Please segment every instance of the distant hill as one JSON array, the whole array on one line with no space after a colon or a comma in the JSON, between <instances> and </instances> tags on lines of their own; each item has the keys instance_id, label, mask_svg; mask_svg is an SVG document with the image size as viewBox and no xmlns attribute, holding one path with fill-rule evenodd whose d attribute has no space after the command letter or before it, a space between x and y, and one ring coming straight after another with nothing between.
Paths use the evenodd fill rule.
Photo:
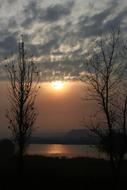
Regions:
<instances>
[{"instance_id":1,"label":"distant hill","mask_svg":"<svg viewBox=\"0 0 127 190\"><path fill-rule=\"evenodd\" d=\"M67 138L73 141L76 141L77 143L80 142L78 143L89 144L95 144L97 143L99 139L88 130L86 129L76 129L69 131L66 136L67 136Z\"/></svg>"},{"instance_id":2,"label":"distant hill","mask_svg":"<svg viewBox=\"0 0 127 190\"><path fill-rule=\"evenodd\" d=\"M99 139L87 130L85 129L75 129L73 130L72 130L66 133L61 133L56 135L36 136L32 137L31 142L31 143L36 144L96 144L99 140Z\"/></svg>"},{"instance_id":3,"label":"distant hill","mask_svg":"<svg viewBox=\"0 0 127 190\"><path fill-rule=\"evenodd\" d=\"M70 138L76 138L80 139L78 138L82 139L83 138L84 139L85 137L85 139L90 137L93 136L91 132L91 135L90 132L88 130L84 129L75 129L70 131L65 135L68 136Z\"/></svg>"}]
</instances>

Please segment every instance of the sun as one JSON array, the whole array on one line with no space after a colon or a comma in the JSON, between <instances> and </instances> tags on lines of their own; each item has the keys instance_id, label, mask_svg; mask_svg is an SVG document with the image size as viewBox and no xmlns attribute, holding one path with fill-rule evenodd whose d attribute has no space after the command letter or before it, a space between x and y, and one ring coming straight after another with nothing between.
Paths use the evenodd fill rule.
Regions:
<instances>
[{"instance_id":1,"label":"sun","mask_svg":"<svg viewBox=\"0 0 127 190\"><path fill-rule=\"evenodd\" d=\"M51 84L51 85L55 90L59 90L63 89L64 85L64 82L60 81L53 81Z\"/></svg>"}]
</instances>

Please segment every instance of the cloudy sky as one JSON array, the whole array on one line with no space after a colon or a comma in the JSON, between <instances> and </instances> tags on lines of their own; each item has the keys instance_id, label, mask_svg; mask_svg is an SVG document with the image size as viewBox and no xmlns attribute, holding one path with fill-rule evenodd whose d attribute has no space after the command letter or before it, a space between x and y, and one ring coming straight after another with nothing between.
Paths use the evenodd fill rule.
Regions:
<instances>
[{"instance_id":1,"label":"cloudy sky","mask_svg":"<svg viewBox=\"0 0 127 190\"><path fill-rule=\"evenodd\" d=\"M42 80L51 80L55 78L74 79L79 77L83 70L83 66L82 61L84 58L84 53L86 52L89 45L97 35L101 32L108 32L112 25L115 26L120 24L125 32L127 28L127 0L63 0L65 1L57 0L0 0L0 58L2 59L12 53L16 54L17 50L17 44L19 40L21 34L24 34L24 40L26 44L27 51L35 56L37 64L39 64L42 75Z\"/></svg>"},{"instance_id":2,"label":"cloudy sky","mask_svg":"<svg viewBox=\"0 0 127 190\"><path fill-rule=\"evenodd\" d=\"M0 61L10 56L8 55L18 53L18 43L22 33L24 36L25 45L28 55L33 55L39 67L42 81L40 91L36 103L39 114L37 120L37 125L39 128L38 133L50 131L58 131L76 129L81 127L81 121L85 115L88 119L90 114L97 108L92 103L84 102L81 99L82 95L86 93L81 83L76 80L81 76L84 70L83 60L85 59L84 53L85 54L99 33L108 32L112 26L116 26L121 25L122 31L127 32L127 0L63 0L65 1L57 0L0 0ZM7 99L7 86L3 79L4 71L0 72L0 88L1 92L0 97L0 136L6 136L9 132L7 129L8 124L5 115L5 110L9 105ZM49 82L49 81L58 79L62 81L62 79L71 80L65 82L64 87L61 91L56 91Z\"/></svg>"}]
</instances>

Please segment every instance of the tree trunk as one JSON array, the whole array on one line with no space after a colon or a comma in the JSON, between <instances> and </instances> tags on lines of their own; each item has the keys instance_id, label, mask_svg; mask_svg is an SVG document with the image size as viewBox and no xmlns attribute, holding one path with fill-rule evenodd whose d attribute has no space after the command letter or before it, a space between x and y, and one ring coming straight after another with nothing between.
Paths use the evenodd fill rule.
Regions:
<instances>
[{"instance_id":1,"label":"tree trunk","mask_svg":"<svg viewBox=\"0 0 127 190\"><path fill-rule=\"evenodd\" d=\"M24 169L24 157L23 152L24 154L24 149L22 143L20 143L19 146L18 159L18 171L19 177L23 177Z\"/></svg>"}]
</instances>

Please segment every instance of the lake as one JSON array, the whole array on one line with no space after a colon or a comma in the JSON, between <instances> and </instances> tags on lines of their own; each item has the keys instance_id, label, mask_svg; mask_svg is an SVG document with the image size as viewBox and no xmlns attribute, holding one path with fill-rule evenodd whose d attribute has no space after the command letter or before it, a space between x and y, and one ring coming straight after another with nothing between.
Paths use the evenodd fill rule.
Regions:
<instances>
[{"instance_id":1,"label":"lake","mask_svg":"<svg viewBox=\"0 0 127 190\"><path fill-rule=\"evenodd\" d=\"M96 147L93 145L70 145L54 144L31 144L28 149L27 152L28 155L39 155L43 156L60 157L65 157L69 158L80 157L90 157L101 158L105 158L105 155L97 151Z\"/></svg>"}]
</instances>

